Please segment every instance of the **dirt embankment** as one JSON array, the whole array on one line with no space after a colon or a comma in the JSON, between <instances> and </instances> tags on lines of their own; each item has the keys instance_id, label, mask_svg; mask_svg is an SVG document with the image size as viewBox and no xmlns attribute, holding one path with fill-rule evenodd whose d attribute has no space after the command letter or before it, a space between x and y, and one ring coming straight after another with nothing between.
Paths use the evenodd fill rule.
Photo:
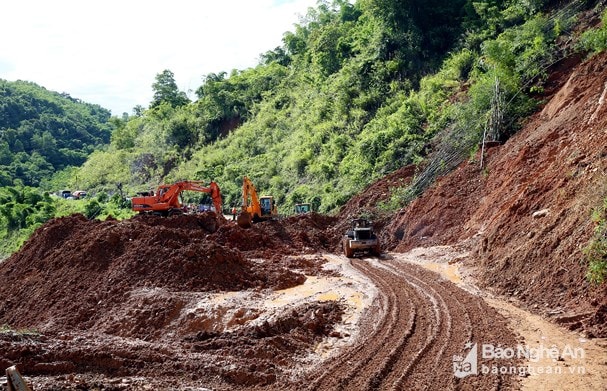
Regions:
<instances>
[{"instance_id":1,"label":"dirt embankment","mask_svg":"<svg viewBox=\"0 0 607 391\"><path fill-rule=\"evenodd\" d=\"M390 223L392 216L388 213L381 210L380 204L389 202L393 195L393 191L409 184L416 173L417 166L413 165L408 165L401 168L371 184L358 194L354 196L344 205L340 209L336 217L337 218L333 231L334 251L341 252L340 241L341 236L348 228L352 219L367 216L373 217L373 224L375 231L379 233Z\"/></svg>"},{"instance_id":2,"label":"dirt embankment","mask_svg":"<svg viewBox=\"0 0 607 391\"><path fill-rule=\"evenodd\" d=\"M485 157L485 167L481 168L478 160L464 162L452 173L439 179L436 184L395 217L383 232L387 245L399 252L415 247L467 242L474 254L472 261L478 268L480 283L500 293L514 296L537 312L550 315L573 329L584 329L588 335L606 336L607 288L591 286L585 277L587 267L582 250L591 238L594 228L590 215L593 209L601 204L607 195L607 101L607 53L583 62L569 59L556 66L548 84L545 107L528 120L522 129L503 145L489 149Z\"/></svg>"},{"instance_id":3,"label":"dirt embankment","mask_svg":"<svg viewBox=\"0 0 607 391\"><path fill-rule=\"evenodd\" d=\"M282 267L273 267L268 274L262 266L251 262L239 247L246 247L250 240L242 233L234 245L227 246L215 240L209 240L217 228L217 223L211 214L199 216L184 216L168 219L143 215L127 221L108 220L103 222L88 219L78 215L53 220L37 231L21 250L3 263L0 272L0 279L11 284L0 284L0 296L8 298L0 304L0 320L14 327L33 327L44 331L56 329L87 329L102 321L127 299L127 294L134 289L157 288L194 291L234 291L252 288L285 288L302 283L304 276ZM216 235L231 230L227 225L217 231ZM253 230L249 236L257 233Z\"/></svg>"},{"instance_id":4,"label":"dirt embankment","mask_svg":"<svg viewBox=\"0 0 607 391\"><path fill-rule=\"evenodd\" d=\"M213 213L165 218L141 215L129 220L90 221L79 215L52 220L36 231L20 251L0 264L0 324L5 325L0 337L0 368L17 364L24 375L55 376L47 383L39 383L39 390L61 383L61 375L89 373L83 381L65 378L65 389L96 386L94 375L125 378L132 376L145 376L142 384L167 386L180 378L186 385L200 383L227 389L238 387L273 383L308 355L317 342L332 333L333 325L341 319L343 308L339 302L315 302L276 309L271 312L252 307L228 308L214 302L219 294L244 292L263 301L267 292L301 285L308 275L322 275L323 259L303 254L313 254L332 246L325 232L335 219L314 214L294 217L277 222L264 222L244 231L233 222L216 221Z\"/></svg>"}]
</instances>

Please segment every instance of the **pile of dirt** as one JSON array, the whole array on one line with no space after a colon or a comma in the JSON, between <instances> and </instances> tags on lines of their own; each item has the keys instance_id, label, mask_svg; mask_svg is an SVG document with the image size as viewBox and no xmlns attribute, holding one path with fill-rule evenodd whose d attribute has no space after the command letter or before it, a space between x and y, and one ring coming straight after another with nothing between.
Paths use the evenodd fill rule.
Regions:
<instances>
[{"instance_id":1,"label":"pile of dirt","mask_svg":"<svg viewBox=\"0 0 607 391\"><path fill-rule=\"evenodd\" d=\"M249 389L253 386L264 386L288 383L295 362L305 360L311 346L333 333L333 325L341 320L343 312L342 306L335 302L305 304L294 308L289 312L261 325L248 325L231 333L220 332L214 333L202 332L191 335L170 343L152 343L136 339L115 338L102 334L65 334L58 338L52 338L32 332L0 332L0 366L5 368L17 362L20 371L28 376L36 376L34 390L129 389L167 389L168 384L178 389L210 387L220 390ZM187 383L190 388L180 388Z\"/></svg>"},{"instance_id":2,"label":"pile of dirt","mask_svg":"<svg viewBox=\"0 0 607 391\"><path fill-rule=\"evenodd\" d=\"M249 258L261 258L265 260L273 260L282 259L285 255L304 254L311 254L323 250L330 250L335 244L336 240L335 233L333 228L336 222L336 218L316 213L297 215L278 220L271 220L258 223L249 229L243 229L233 224L223 224L208 240L233 248L246 253Z\"/></svg>"},{"instance_id":3,"label":"pile of dirt","mask_svg":"<svg viewBox=\"0 0 607 391\"><path fill-rule=\"evenodd\" d=\"M392 196L394 189L402 188L409 184L415 174L417 169L417 165L408 165L401 168L373 183L368 186L361 192L357 195L353 197L344 205L340 209L338 215L339 221L355 219L362 214L378 214L378 205L389 201Z\"/></svg>"},{"instance_id":4,"label":"pile of dirt","mask_svg":"<svg viewBox=\"0 0 607 391\"><path fill-rule=\"evenodd\" d=\"M283 289L303 283L304 275L286 268L280 261L288 255L304 252L313 252L330 246L332 240L324 233L333 220L316 214L295 217L281 221L265 222L245 230L229 222L217 221L212 213L198 215L186 215L167 218L151 216L140 216L124 221L110 219L106 221L88 220L82 214L51 220L36 231L23 248L0 265L0 297L7 298L0 303L0 322L16 327L35 328L44 332L75 329L85 330L100 324L111 325L115 322L112 315L130 299L132 292L144 290L186 291L190 292L235 291L250 289ZM161 300L148 318L154 329L162 329L163 324L170 321L180 306L178 299L173 298L171 303ZM252 258L265 258L268 262L253 262ZM151 325L142 319L141 330Z\"/></svg>"},{"instance_id":5,"label":"pile of dirt","mask_svg":"<svg viewBox=\"0 0 607 391\"><path fill-rule=\"evenodd\" d=\"M592 237L595 226L591 218L592 210L601 205L607 194L605 175L607 171L607 102L607 54L602 54L582 63L570 58L556 65L549 80L554 96L546 96L547 103L542 111L531 117L521 130L504 144L490 149L485 157L486 166L481 169L478 160L464 162L453 172L437 181L434 186L400 213L384 231L385 242L398 251L404 251L413 247L467 242L473 252L472 263L479 268L479 281L485 286L518 299L532 310L550 316L574 329L584 329L588 335L607 336L603 323L607 301L607 287L590 285L585 277L587 266L583 250Z\"/></svg>"},{"instance_id":6,"label":"pile of dirt","mask_svg":"<svg viewBox=\"0 0 607 391\"><path fill-rule=\"evenodd\" d=\"M19 252L0 264L0 324L8 325L0 332L0 368L15 365L26 375L40 376L36 389L53 389L64 380L62 389L110 388L116 377L122 377L126 386L165 386L180 378L192 385L216 385L222 389L271 384L281 377L287 378L301 360L305 360L316 343L332 333L334 324L341 320L343 309L339 302L311 302L300 306L271 309L250 307L230 308L218 303L230 294L264 298L268 291L289 288L304 283L307 275L322 275L325 259L312 255L333 245L330 227L334 224L335 218L310 214L256 224L251 229L242 229L233 222L218 220L213 213L164 217L142 215L126 220L90 221L80 214L52 220L37 230ZM130 384L127 377L139 379Z\"/></svg>"},{"instance_id":7,"label":"pile of dirt","mask_svg":"<svg viewBox=\"0 0 607 391\"><path fill-rule=\"evenodd\" d=\"M248 386L261 384L265 385L275 383L278 374L276 368L282 366L289 366L293 359L323 337L333 334L333 325L341 320L343 312L341 305L335 302L312 303L293 308L291 312L271 322L265 322L259 326L243 328L233 333L200 333L188 339L191 344L190 348L195 351L220 351L227 365L219 375L230 383L235 385Z\"/></svg>"},{"instance_id":8,"label":"pile of dirt","mask_svg":"<svg viewBox=\"0 0 607 391\"><path fill-rule=\"evenodd\" d=\"M439 245L446 243L455 243L463 236L470 232L467 223L482 196L480 189L485 178L478 164L463 164L447 176L439 178L435 184L416 199L406 208L401 210L391 218L391 221L381 235L382 242L386 248L398 251L406 251L414 247ZM494 152L494 147L486 151L490 155Z\"/></svg>"},{"instance_id":9,"label":"pile of dirt","mask_svg":"<svg viewBox=\"0 0 607 391\"><path fill-rule=\"evenodd\" d=\"M388 203L393 195L395 189L403 188L409 184L413 178L418 168L416 165L408 165L401 168L371 184L358 194L354 196L344 205L340 209L336 217L333 229L333 251L341 252L340 238L350 226L352 219L359 218L371 218L375 232L381 233L385 226L389 224L392 219L392 214L384 211L381 208L382 203ZM382 239L382 248L386 247Z\"/></svg>"}]
</instances>

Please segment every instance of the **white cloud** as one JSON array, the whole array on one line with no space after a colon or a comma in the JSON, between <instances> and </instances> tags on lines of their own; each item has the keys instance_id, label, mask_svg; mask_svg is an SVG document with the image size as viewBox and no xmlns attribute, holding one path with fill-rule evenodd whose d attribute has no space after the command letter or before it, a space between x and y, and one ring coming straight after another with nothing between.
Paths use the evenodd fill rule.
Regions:
<instances>
[{"instance_id":1,"label":"white cloud","mask_svg":"<svg viewBox=\"0 0 607 391\"><path fill-rule=\"evenodd\" d=\"M114 115L129 112L136 105L147 107L153 95L151 87L156 75L167 68L173 72L180 89L185 91L198 89L205 74L255 66L260 54L281 45L283 33L293 30L293 26L308 9L316 6L316 0L224 0L220 1L200 0L175 0L171 2L156 0L107 0L103 1L61 0L22 0L11 2L5 2L2 6L3 21L0 26L0 77L11 81L18 79L32 81L51 90L68 93L72 96L111 109Z\"/></svg>"}]
</instances>

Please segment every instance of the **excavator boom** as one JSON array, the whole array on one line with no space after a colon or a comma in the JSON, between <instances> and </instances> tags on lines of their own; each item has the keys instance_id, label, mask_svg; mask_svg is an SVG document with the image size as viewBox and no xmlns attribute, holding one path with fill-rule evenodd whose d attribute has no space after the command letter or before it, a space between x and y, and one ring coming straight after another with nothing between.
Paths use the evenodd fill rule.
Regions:
<instances>
[{"instance_id":1,"label":"excavator boom","mask_svg":"<svg viewBox=\"0 0 607 391\"><path fill-rule=\"evenodd\" d=\"M184 191L193 191L207 193L211 196L217 214L223 216L222 209L222 200L219 186L213 181L206 187L202 181L183 181L168 185L160 185L155 194L136 197L132 197L132 210L142 213L156 213L164 215L171 214L178 211L182 206L179 200L179 195Z\"/></svg>"}]
</instances>

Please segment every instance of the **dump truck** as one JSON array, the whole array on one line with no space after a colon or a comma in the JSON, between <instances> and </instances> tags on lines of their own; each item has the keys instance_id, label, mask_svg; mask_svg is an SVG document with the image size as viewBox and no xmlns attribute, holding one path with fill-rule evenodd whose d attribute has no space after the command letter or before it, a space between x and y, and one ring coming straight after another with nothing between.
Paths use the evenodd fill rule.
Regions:
<instances>
[{"instance_id":1,"label":"dump truck","mask_svg":"<svg viewBox=\"0 0 607 391\"><path fill-rule=\"evenodd\" d=\"M342 241L342 247L345 254L348 258L354 257L355 253L365 252L378 257L381 253L381 248L379 240L374 232L372 224L369 220L360 218L351 220L351 225L344 235Z\"/></svg>"}]
</instances>

